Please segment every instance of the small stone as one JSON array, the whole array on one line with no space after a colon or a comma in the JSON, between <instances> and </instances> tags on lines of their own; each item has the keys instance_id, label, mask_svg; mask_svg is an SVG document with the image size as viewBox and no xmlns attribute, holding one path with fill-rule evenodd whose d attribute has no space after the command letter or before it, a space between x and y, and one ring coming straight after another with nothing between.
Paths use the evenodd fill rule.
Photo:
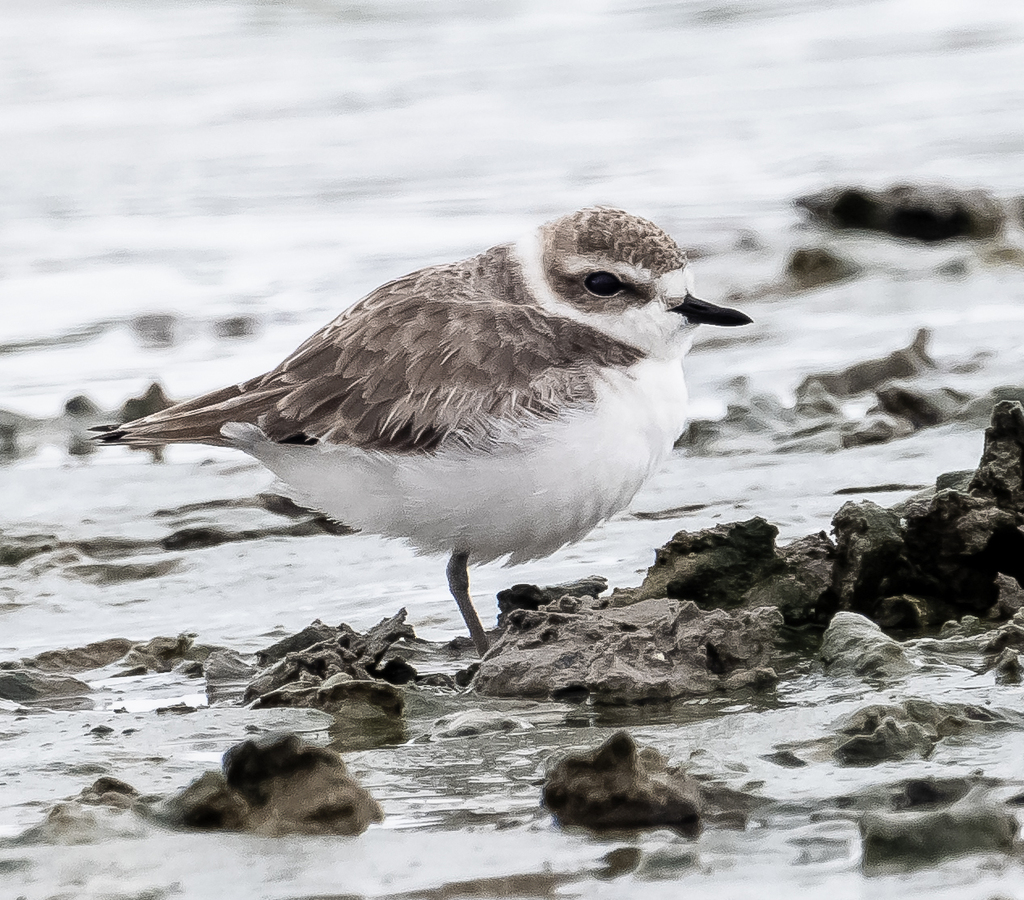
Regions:
<instances>
[{"instance_id":1,"label":"small stone","mask_svg":"<svg viewBox=\"0 0 1024 900\"><path fill-rule=\"evenodd\" d=\"M787 261L785 269L787 279L794 288L802 290L812 289L851 278L860 272L860 266L831 249L820 247L795 248Z\"/></svg>"},{"instance_id":2,"label":"small stone","mask_svg":"<svg viewBox=\"0 0 1024 900\"><path fill-rule=\"evenodd\" d=\"M357 834L384 818L381 809L368 793L351 779L340 756L334 751L304 742L293 734L272 734L236 745L225 754L223 766L227 785L244 798L251 808L244 827L248 830L275 835L292 833L313 834Z\"/></svg>"},{"instance_id":3,"label":"small stone","mask_svg":"<svg viewBox=\"0 0 1024 900\"><path fill-rule=\"evenodd\" d=\"M910 673L914 668L903 647L896 641L884 634L876 623L857 613L839 612L833 618L823 636L819 654L829 674L853 674L861 677L884 678L896 678Z\"/></svg>"},{"instance_id":4,"label":"small stone","mask_svg":"<svg viewBox=\"0 0 1024 900\"><path fill-rule=\"evenodd\" d=\"M679 770L669 770L661 756L652 750L640 751L628 733L619 731L593 752L567 756L552 767L545 780L543 802L562 826L575 825L597 830L669 827L690 837L700 831L702 807L698 782Z\"/></svg>"},{"instance_id":5,"label":"small stone","mask_svg":"<svg viewBox=\"0 0 1024 900\"><path fill-rule=\"evenodd\" d=\"M1021 663L1019 652L1015 649L1005 648L996 659L993 665L996 683L1001 684L1021 684L1024 668Z\"/></svg>"}]
</instances>

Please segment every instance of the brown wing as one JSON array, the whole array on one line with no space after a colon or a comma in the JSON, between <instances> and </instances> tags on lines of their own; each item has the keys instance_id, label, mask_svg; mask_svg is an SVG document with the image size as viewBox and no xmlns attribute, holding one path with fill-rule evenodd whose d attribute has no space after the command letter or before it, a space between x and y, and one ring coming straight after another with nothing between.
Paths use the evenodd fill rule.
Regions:
<instances>
[{"instance_id":1,"label":"brown wing","mask_svg":"<svg viewBox=\"0 0 1024 900\"><path fill-rule=\"evenodd\" d=\"M549 315L525 302L522 289L512 291L513 302L493 296L490 286L509 277L509 256L501 247L463 263L426 269L382 286L315 334L271 372L110 430L99 440L142 446L179 442L226 444L219 431L228 421L257 424L272 440L288 443L330 443L403 452L431 451L448 442L476 445L494 434L496 422L553 417L567 404L582 404L594 399L595 365L630 365L641 357L640 351L578 323Z\"/></svg>"}]
</instances>

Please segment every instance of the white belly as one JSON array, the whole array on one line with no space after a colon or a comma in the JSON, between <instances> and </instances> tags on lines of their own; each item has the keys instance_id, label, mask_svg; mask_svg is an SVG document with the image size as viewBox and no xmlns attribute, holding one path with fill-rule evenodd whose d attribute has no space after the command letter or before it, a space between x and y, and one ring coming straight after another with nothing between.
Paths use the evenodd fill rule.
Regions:
<instances>
[{"instance_id":1,"label":"white belly","mask_svg":"<svg viewBox=\"0 0 1024 900\"><path fill-rule=\"evenodd\" d=\"M686 394L680 360L646 360L625 373L609 373L599 388L597 401L592 407L527 430L521 428L485 453L451 449L428 455L391 455L342 447L329 448L274 444L251 426L230 425L224 430L240 447L258 458L295 491L297 498L344 523L369 532L405 539L422 552L468 551L472 562L483 562L509 555L509 565L543 557L589 533L597 524L624 508L666 457L685 424Z\"/></svg>"}]
</instances>

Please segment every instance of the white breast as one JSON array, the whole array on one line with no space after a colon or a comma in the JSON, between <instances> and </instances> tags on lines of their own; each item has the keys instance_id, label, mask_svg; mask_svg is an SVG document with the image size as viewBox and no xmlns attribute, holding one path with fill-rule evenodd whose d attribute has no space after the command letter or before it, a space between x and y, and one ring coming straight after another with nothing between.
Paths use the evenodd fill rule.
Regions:
<instances>
[{"instance_id":1,"label":"white breast","mask_svg":"<svg viewBox=\"0 0 1024 900\"><path fill-rule=\"evenodd\" d=\"M680 360L648 360L626 371L608 371L600 382L596 404L558 419L514 431L486 453L452 449L429 455L394 455L343 447L329 448L274 444L251 426L228 425L224 432L289 484L300 499L343 522L366 531L405 539L422 552L450 553L454 549L470 551L472 562L483 562L509 555L509 565L543 557L589 533L597 524L624 508L667 456L685 423L686 393Z\"/></svg>"}]
</instances>

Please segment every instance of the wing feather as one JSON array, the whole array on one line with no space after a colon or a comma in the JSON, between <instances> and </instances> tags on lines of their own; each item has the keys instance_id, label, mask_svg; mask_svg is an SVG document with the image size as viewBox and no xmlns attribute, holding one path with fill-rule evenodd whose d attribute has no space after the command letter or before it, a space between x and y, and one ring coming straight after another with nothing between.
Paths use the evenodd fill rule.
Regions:
<instances>
[{"instance_id":1,"label":"wing feather","mask_svg":"<svg viewBox=\"0 0 1024 900\"><path fill-rule=\"evenodd\" d=\"M453 441L472 446L492 439L498 422L555 417L563 407L593 401L596 373L600 365L630 365L641 357L640 351L576 322L551 315L530 304L517 266L506 248L497 248L469 261L422 270L380 287L304 342L274 370L238 385L230 386L107 431L99 440L141 446L186 442L227 445L222 429L229 421L257 425L272 441L321 442L403 452L428 452ZM493 284L513 288L511 297L493 295Z\"/></svg>"}]
</instances>

